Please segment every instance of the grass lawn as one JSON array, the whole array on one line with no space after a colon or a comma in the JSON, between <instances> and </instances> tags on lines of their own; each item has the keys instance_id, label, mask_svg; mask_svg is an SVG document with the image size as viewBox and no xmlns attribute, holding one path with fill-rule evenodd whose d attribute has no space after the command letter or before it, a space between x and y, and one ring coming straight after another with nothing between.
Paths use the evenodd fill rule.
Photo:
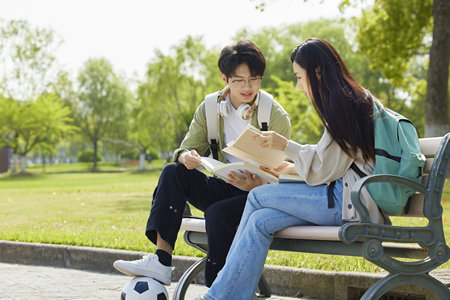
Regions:
<instances>
[{"instance_id":1,"label":"grass lawn","mask_svg":"<svg viewBox=\"0 0 450 300\"><path fill-rule=\"evenodd\" d=\"M155 161L146 172L128 170L109 164L100 164L100 171L95 173L89 172L90 164L63 164L47 166L44 173L41 166L27 169L28 175L0 175L0 240L6 240L113 248L153 252L156 248L145 238L144 231L151 203L152 194L157 182L163 162ZM363 259L351 257L270 251L267 260L269 264L337 271L349 271L378 272L383 270ZM450 241L450 181L447 180L443 195L444 217L444 230L446 234L446 240ZM202 253L186 245L183 241L180 232L174 255L203 256ZM405 218L398 218L393 223L408 222ZM450 269L449 262L439 268ZM202 213L194 210L195 215Z\"/></svg>"}]
</instances>

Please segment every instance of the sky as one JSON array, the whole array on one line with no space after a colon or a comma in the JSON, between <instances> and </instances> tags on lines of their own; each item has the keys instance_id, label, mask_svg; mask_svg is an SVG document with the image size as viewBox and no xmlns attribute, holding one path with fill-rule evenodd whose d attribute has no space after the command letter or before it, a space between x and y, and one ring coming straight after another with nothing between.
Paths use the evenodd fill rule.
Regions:
<instances>
[{"instance_id":1,"label":"sky","mask_svg":"<svg viewBox=\"0 0 450 300\"><path fill-rule=\"evenodd\" d=\"M34 25L53 29L64 41L56 52L58 62L70 72L77 73L84 62L90 58L106 57L112 64L115 70L131 77L141 77L145 73L146 65L154 55L156 49L168 54L170 47L176 45L189 35L202 36L205 44L209 47L215 46L221 48L233 42L232 37L241 29L257 30L264 27L271 27L324 18L342 17L337 4L342 0L310 0L306 2L302 0L266 0L265 12L254 9L260 0L108 0L0 0L0 18L5 20L24 19ZM347 10L345 16L356 15L356 10Z\"/></svg>"}]
</instances>

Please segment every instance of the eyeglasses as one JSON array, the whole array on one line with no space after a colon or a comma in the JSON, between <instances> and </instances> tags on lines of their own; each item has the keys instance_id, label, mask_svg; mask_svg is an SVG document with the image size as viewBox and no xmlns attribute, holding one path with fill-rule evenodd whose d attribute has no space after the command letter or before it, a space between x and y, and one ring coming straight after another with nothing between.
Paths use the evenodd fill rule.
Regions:
<instances>
[{"instance_id":1,"label":"eyeglasses","mask_svg":"<svg viewBox=\"0 0 450 300\"><path fill-rule=\"evenodd\" d=\"M255 77L253 78L249 78L248 80L242 79L231 80L229 81L229 85L236 88L244 88L248 82L249 87L251 87L261 83L262 77Z\"/></svg>"}]
</instances>

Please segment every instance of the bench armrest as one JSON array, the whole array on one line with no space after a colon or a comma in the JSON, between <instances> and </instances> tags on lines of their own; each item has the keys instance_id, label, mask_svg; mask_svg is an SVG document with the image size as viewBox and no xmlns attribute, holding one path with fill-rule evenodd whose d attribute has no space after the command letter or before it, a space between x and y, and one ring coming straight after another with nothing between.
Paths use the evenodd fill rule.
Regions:
<instances>
[{"instance_id":1,"label":"bench armrest","mask_svg":"<svg viewBox=\"0 0 450 300\"><path fill-rule=\"evenodd\" d=\"M377 174L364 177L356 181L352 189L351 194L351 200L360 217L360 221L363 223L370 223L370 216L368 211L366 207L362 203L360 198L360 194L363 187L369 183L380 182L394 183L408 186L420 193L426 194L426 188L421 184L402 176L387 174Z\"/></svg>"}]
</instances>

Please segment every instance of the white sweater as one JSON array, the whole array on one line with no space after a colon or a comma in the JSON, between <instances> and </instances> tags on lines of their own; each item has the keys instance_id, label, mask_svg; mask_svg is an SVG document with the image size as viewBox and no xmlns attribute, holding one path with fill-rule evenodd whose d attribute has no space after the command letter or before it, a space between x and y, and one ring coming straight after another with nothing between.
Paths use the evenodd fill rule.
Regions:
<instances>
[{"instance_id":1,"label":"white sweater","mask_svg":"<svg viewBox=\"0 0 450 300\"><path fill-rule=\"evenodd\" d=\"M353 162L363 171L367 174L372 174L374 167L374 162L365 162L362 157L362 153L357 153L357 158L354 159L347 155L333 139L326 129L323 135L317 145L302 145L290 140L284 152L294 162L296 171L301 178L308 184L312 186L328 183L343 178L343 192L342 219L348 221L359 221L359 216L351 202L350 194L353 184L360 178L350 167ZM370 216L371 222L378 223L384 223L385 219L365 187L361 190L361 201L368 209Z\"/></svg>"}]
</instances>

